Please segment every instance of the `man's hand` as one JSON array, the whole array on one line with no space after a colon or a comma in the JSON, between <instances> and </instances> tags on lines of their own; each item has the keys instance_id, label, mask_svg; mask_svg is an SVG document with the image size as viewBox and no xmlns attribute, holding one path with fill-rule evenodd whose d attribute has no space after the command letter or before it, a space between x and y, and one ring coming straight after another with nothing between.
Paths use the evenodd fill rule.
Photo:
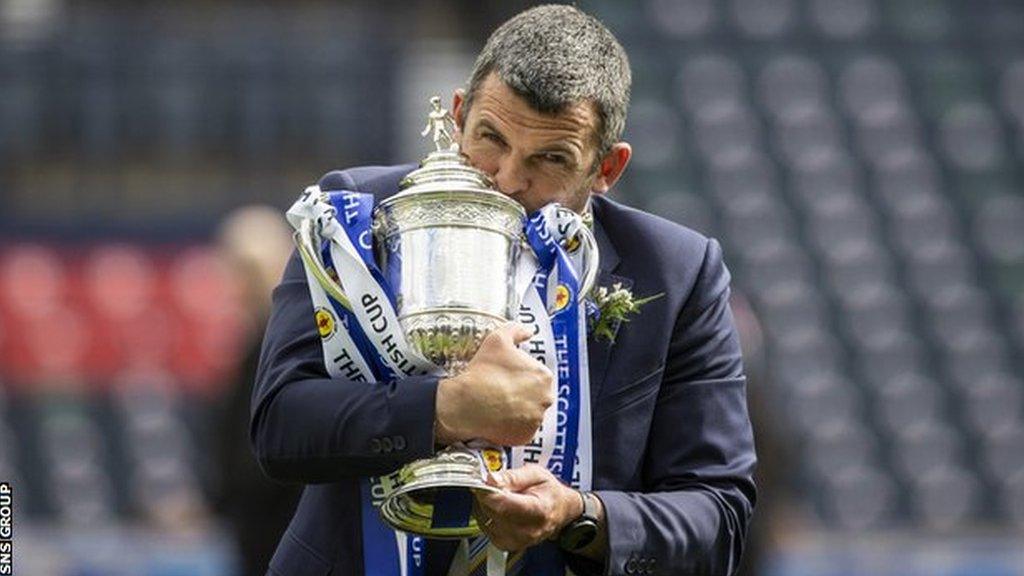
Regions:
<instances>
[{"instance_id":1,"label":"man's hand","mask_svg":"<svg viewBox=\"0 0 1024 576\"><path fill-rule=\"evenodd\" d=\"M473 439L482 439L497 445L510 446L521 445L530 441L543 420L544 412L554 402L553 375L543 364L518 348L518 344L530 338L531 332L521 324L509 323L489 333L463 372L457 376L441 380L436 394L436 441L446 444Z\"/></svg>"},{"instance_id":2,"label":"man's hand","mask_svg":"<svg viewBox=\"0 0 1024 576\"><path fill-rule=\"evenodd\" d=\"M498 493L476 493L475 515L484 532L496 547L509 551L521 550L556 537L563 527L582 514L583 504L579 493L565 485L545 468L535 464L529 464L522 467L496 473L490 483L504 490Z\"/></svg>"}]
</instances>

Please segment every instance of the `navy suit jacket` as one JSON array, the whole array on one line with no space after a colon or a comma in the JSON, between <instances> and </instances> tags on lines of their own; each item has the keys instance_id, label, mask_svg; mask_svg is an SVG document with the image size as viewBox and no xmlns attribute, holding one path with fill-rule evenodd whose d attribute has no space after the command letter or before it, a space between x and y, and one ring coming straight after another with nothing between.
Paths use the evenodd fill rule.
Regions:
<instances>
[{"instance_id":1,"label":"navy suit jacket","mask_svg":"<svg viewBox=\"0 0 1024 576\"><path fill-rule=\"evenodd\" d=\"M737 568L756 497L752 476L756 458L747 407L740 347L728 305L729 279L718 243L684 227L598 196L592 199L600 255L599 286L621 282L639 296L665 293L618 328L614 343L588 341L593 423L593 484L606 509L610 552L604 566L568 558L577 573L636 574L730 574ZM362 574L359 477L387 473L410 461L432 455L436 378L418 377L382 385L336 381L327 376L302 263L294 254L273 297L273 308L264 341L252 399L250 439L263 470L272 478L306 484L295 514L270 565L270 573L285 575ZM320 180L321 189L371 192L380 199L396 191L398 180L414 166L359 168L328 173ZM444 574L455 548L452 542L431 541L426 550L427 574Z\"/></svg>"}]
</instances>

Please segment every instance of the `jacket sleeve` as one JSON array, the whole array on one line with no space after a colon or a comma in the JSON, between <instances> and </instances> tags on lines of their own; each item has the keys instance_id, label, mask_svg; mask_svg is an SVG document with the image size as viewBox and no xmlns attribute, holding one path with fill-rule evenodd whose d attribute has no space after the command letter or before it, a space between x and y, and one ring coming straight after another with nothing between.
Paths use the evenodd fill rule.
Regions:
<instances>
[{"instance_id":1,"label":"jacket sleeve","mask_svg":"<svg viewBox=\"0 0 1024 576\"><path fill-rule=\"evenodd\" d=\"M343 478L386 474L411 461L432 455L434 451L435 398L438 381L437 377L417 377L399 380L392 384L356 382L330 378L324 365L322 345L314 320L314 311L301 259L293 252L280 283L273 292L272 309L262 347L251 403L250 438L257 459L266 474L277 480L310 483L331 482ZM319 181L324 189L358 189L342 172L332 172Z\"/></svg>"},{"instance_id":2,"label":"jacket sleeve","mask_svg":"<svg viewBox=\"0 0 1024 576\"><path fill-rule=\"evenodd\" d=\"M709 240L699 275L675 322L643 464L643 492L597 491L606 509L609 542L604 574L691 574L728 575L737 571L756 497L753 474L756 461L752 430L747 410L741 351L729 306L729 274L722 261L721 250L716 241Z\"/></svg>"},{"instance_id":3,"label":"jacket sleeve","mask_svg":"<svg viewBox=\"0 0 1024 576\"><path fill-rule=\"evenodd\" d=\"M313 318L313 309L301 260L294 253L288 264L282 281L273 294L273 305L263 344L252 398L250 436L257 459L267 475L278 480L311 483L335 481L341 478L385 474L410 461L432 455L437 377L420 377L398 380L393 384L356 382L329 378L324 365L321 343Z\"/></svg>"}]
</instances>

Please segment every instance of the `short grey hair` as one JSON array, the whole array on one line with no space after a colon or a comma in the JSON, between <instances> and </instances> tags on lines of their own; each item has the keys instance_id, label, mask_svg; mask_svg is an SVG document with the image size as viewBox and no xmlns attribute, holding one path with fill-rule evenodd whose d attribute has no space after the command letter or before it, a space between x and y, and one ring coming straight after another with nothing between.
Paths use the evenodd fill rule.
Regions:
<instances>
[{"instance_id":1,"label":"short grey hair","mask_svg":"<svg viewBox=\"0 0 1024 576\"><path fill-rule=\"evenodd\" d=\"M556 114L579 102L589 101L595 104L599 122L597 130L599 158L607 153L622 137L630 95L631 73L627 55L613 34L596 18L568 5L542 5L522 12L501 25L490 37L476 60L469 82L463 109L468 111L477 90L492 72L512 90L526 99L533 108L542 113Z\"/></svg>"}]
</instances>

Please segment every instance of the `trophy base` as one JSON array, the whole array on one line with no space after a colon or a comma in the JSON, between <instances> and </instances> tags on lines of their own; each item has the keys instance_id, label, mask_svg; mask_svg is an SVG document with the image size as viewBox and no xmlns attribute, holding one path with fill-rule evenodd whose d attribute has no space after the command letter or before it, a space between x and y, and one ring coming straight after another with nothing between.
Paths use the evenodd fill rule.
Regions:
<instances>
[{"instance_id":1,"label":"trophy base","mask_svg":"<svg viewBox=\"0 0 1024 576\"><path fill-rule=\"evenodd\" d=\"M472 492L499 492L499 488L486 484L485 480L490 470L501 470L500 449L485 448L484 451L493 450L499 454L496 466L492 457L481 458L474 450L462 446L447 448L432 458L418 460L407 465L400 470L398 484L385 499L380 507L380 512L385 522L395 529L433 539L457 539L475 536L482 532L473 515L469 515L461 525L450 526L438 525L435 518L435 503L442 501L456 492L466 492L465 497L472 498Z\"/></svg>"}]
</instances>

